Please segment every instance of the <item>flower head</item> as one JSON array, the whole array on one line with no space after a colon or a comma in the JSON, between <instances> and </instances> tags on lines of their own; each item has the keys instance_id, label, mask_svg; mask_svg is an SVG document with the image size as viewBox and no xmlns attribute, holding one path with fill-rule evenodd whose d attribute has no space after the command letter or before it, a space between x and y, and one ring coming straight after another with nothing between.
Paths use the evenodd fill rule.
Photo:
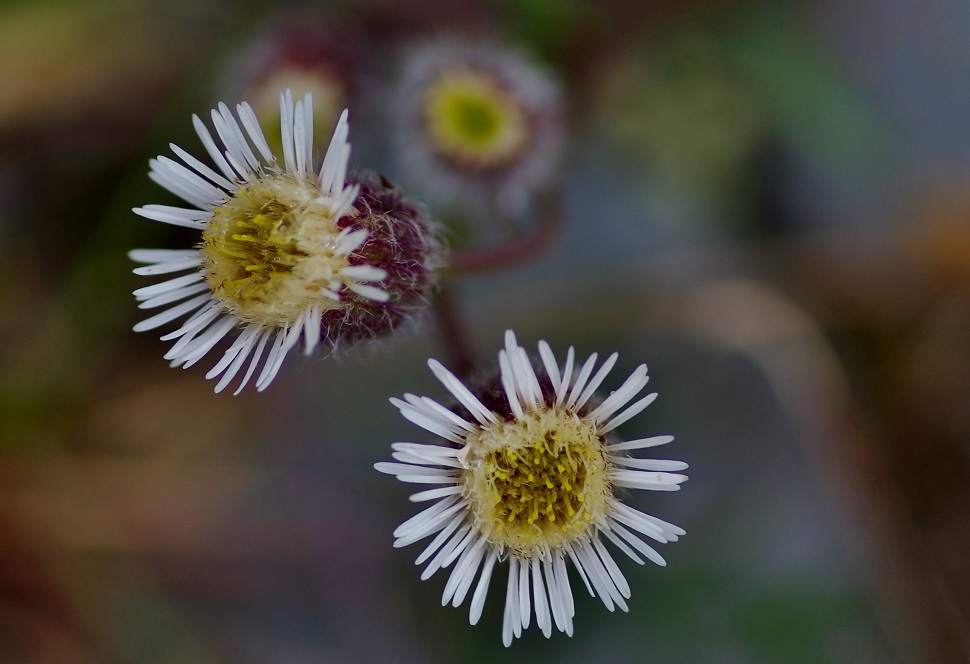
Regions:
<instances>
[{"instance_id":1,"label":"flower head","mask_svg":"<svg viewBox=\"0 0 970 664\"><path fill-rule=\"evenodd\" d=\"M347 26L334 29L316 13L282 8L260 23L261 27L251 38L243 42L231 56L217 78L220 96L246 99L263 126L273 126L280 122L279 90L290 89L297 99L307 92L312 93L314 105L314 127L318 132L329 131L336 123L342 110L357 99L357 79L363 60L359 35ZM271 149L281 151L279 135L267 134L266 139Z\"/></svg>"},{"instance_id":2,"label":"flower head","mask_svg":"<svg viewBox=\"0 0 970 664\"><path fill-rule=\"evenodd\" d=\"M543 371L538 372L510 330L499 354L500 376L490 384L471 390L439 363L429 360L430 368L459 404L450 409L431 399L410 394L392 401L404 417L445 440L435 444L394 443L394 462L379 462L374 468L406 482L438 486L411 495L411 501L434 503L395 529L395 548L435 535L415 562L427 563L422 580L454 563L441 603L460 606L478 575L470 606L471 625L479 620L495 563L509 561L502 640L507 645L530 625L532 613L547 638L554 625L571 636L574 605L565 562L570 560L591 595L598 595L611 612L617 606L626 611L631 589L603 539L641 565L645 558L664 566L665 561L643 538L662 543L676 541L684 530L622 503L615 493L620 488L676 491L687 476L675 473L688 467L684 462L630 457L629 451L665 444L673 440L669 435L620 442L612 432L647 407L656 397L655 393L634 400L649 380L643 364L618 388L602 401L593 396L617 360L614 353L594 372L598 355L594 354L579 368L570 347L562 370L546 342L538 343Z\"/></svg>"},{"instance_id":3,"label":"flower head","mask_svg":"<svg viewBox=\"0 0 970 664\"><path fill-rule=\"evenodd\" d=\"M409 169L413 169L430 190L449 203L465 201L470 193L497 203L502 212L514 216L522 213L534 193L549 183L557 169L561 150L563 105L561 91L552 77L514 50L483 42L472 43L446 38L413 50L404 61L400 87L400 109L397 131L401 162Z\"/></svg>"},{"instance_id":4,"label":"flower head","mask_svg":"<svg viewBox=\"0 0 970 664\"><path fill-rule=\"evenodd\" d=\"M346 176L350 151L346 110L340 118L319 172L313 162L313 113L310 93L294 104L288 89L280 98L282 162L272 152L249 104L237 105L238 121L222 102L211 116L222 150L198 116L193 118L196 131L217 168L212 169L176 145L170 146L183 163L164 156L150 161L150 178L192 205L191 209L151 204L133 210L145 218L201 230L201 242L192 250L134 250L131 259L148 265L134 270L141 275L188 273L134 291L141 308L166 308L135 326L135 331L151 330L187 314L188 320L161 339L176 341L165 356L175 366L190 367L235 329L240 332L206 378L221 377L215 389L221 392L249 362L236 393L242 390L263 360L255 388L263 391L275 377L287 352L301 340L309 355L321 342L355 341L391 331L409 313L426 302L436 246L422 212L385 181L365 177L349 184Z\"/></svg>"}]
</instances>

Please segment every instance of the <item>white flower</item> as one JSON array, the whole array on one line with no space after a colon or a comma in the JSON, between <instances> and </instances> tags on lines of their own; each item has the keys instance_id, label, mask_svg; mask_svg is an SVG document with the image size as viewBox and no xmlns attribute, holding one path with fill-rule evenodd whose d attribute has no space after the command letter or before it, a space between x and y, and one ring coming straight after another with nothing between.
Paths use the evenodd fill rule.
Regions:
<instances>
[{"instance_id":1,"label":"white flower","mask_svg":"<svg viewBox=\"0 0 970 664\"><path fill-rule=\"evenodd\" d=\"M554 625L571 636L574 605L565 562L570 560L590 594L599 596L609 611L626 608L631 589L604 542L604 538L640 565L647 559L665 566L661 555L642 540L648 538L660 543L675 541L686 531L625 504L614 494L618 488L676 491L687 476L675 473L688 467L684 462L630 457L627 452L669 443L673 437L659 436L622 442L614 438L613 430L645 409L657 396L655 392L630 403L648 383L646 364L639 366L621 386L602 401L593 396L617 360L614 353L594 372L598 355L594 354L579 368L574 365L574 349L570 348L562 371L545 341L538 346L544 373L536 370L510 330L499 354L500 379L477 390L469 389L437 361L429 360L430 369L461 405L450 409L429 398L407 394L392 401L404 417L446 441L437 444L393 443L395 462L376 463L377 471L395 475L401 481L435 486L410 496L413 502L435 501L394 530L396 548L436 535L416 560L416 564L428 563L420 578L427 579L440 569L455 564L443 591L442 604L461 605L478 576L470 604L470 624L477 623L496 562L509 561L502 640L507 647L531 622L531 615L548 638Z\"/></svg>"},{"instance_id":2,"label":"white flower","mask_svg":"<svg viewBox=\"0 0 970 664\"><path fill-rule=\"evenodd\" d=\"M405 55L396 96L395 113L398 156L405 173L413 173L416 182L445 203L461 205L473 210L498 208L502 213L515 217L523 216L536 193L548 186L557 173L562 152L564 104L560 88L554 77L515 50L488 42L443 38L422 44Z\"/></svg>"},{"instance_id":3,"label":"white flower","mask_svg":"<svg viewBox=\"0 0 970 664\"><path fill-rule=\"evenodd\" d=\"M256 379L256 390L264 390L275 377L287 352L303 337L305 353L310 354L321 340L321 316L345 305L349 297L382 303L389 299L385 289L375 284L386 277L386 270L362 262L359 255L370 233L351 219L359 187L345 184L349 155L347 112L342 113L318 174L313 160L313 113L310 93L294 104L289 90L280 95L282 164L272 152L249 103L237 104L238 122L224 102L210 113L221 148L198 116L193 116L194 127L216 168L212 169L178 146L169 145L184 164L163 155L150 161L149 178L192 205L186 208L150 204L133 211L149 219L200 230L203 238L197 248L188 250L133 250L130 259L150 265L133 270L138 275L185 274L133 291L143 310L164 307L163 311L135 325L135 331L151 330L188 314L189 318L177 329L160 338L176 341L165 356L173 366L189 367L204 357L214 346L238 327L238 335L206 377L221 377L214 390L221 392L249 361L236 394L250 381L262 358L262 368Z\"/></svg>"}]
</instances>

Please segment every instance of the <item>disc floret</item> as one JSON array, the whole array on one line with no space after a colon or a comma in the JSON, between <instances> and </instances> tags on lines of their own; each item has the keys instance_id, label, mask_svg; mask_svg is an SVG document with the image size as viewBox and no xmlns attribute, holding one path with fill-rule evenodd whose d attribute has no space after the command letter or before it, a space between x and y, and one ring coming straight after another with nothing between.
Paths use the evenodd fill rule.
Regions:
<instances>
[{"instance_id":1,"label":"disc floret","mask_svg":"<svg viewBox=\"0 0 970 664\"><path fill-rule=\"evenodd\" d=\"M603 521L611 488L608 476L609 463L603 452L603 445L593 426L560 407L529 412L525 417L509 422L501 421L469 436L460 459L465 469L462 478L475 521L493 545L506 548L523 557L540 556L573 540L589 538L593 525Z\"/></svg>"},{"instance_id":2,"label":"disc floret","mask_svg":"<svg viewBox=\"0 0 970 664\"><path fill-rule=\"evenodd\" d=\"M311 179L300 175L281 173L241 188L224 204L216 207L204 231L201 251L204 261L205 278L216 299L241 320L254 324L280 327L293 324L307 307L318 305L324 310L340 307L341 274L349 266L347 232L338 228L332 205ZM386 276L385 270L374 267L367 274L377 282ZM350 241L367 238L364 231ZM378 295L375 299L386 300L386 296Z\"/></svg>"}]
</instances>

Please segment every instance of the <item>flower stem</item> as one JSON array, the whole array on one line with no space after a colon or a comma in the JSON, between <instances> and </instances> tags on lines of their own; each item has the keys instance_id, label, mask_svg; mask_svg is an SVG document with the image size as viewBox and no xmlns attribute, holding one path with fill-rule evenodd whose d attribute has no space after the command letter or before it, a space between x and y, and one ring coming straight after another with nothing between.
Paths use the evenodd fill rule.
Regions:
<instances>
[{"instance_id":1,"label":"flower stem","mask_svg":"<svg viewBox=\"0 0 970 664\"><path fill-rule=\"evenodd\" d=\"M455 296L454 287L449 284L443 284L436 296L432 307L441 343L447 351L449 362L449 368L460 378L466 377L474 370L476 355L473 348L472 338Z\"/></svg>"},{"instance_id":2,"label":"flower stem","mask_svg":"<svg viewBox=\"0 0 970 664\"><path fill-rule=\"evenodd\" d=\"M463 248L452 250L449 259L449 268L454 274L464 275L497 270L525 262L539 255L551 245L562 229L561 214L558 203L551 201L545 205L544 213L539 216L538 223L525 234L514 234L501 243L484 247Z\"/></svg>"}]
</instances>

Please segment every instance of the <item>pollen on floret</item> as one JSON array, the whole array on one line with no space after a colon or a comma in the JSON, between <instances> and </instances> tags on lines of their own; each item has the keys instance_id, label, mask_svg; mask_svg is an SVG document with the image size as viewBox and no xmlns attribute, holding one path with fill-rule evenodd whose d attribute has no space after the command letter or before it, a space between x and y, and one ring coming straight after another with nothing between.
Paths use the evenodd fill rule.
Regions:
<instances>
[{"instance_id":1,"label":"pollen on floret","mask_svg":"<svg viewBox=\"0 0 970 664\"><path fill-rule=\"evenodd\" d=\"M216 207L204 232L200 251L204 261L205 278L215 298L238 319L252 324L279 327L293 324L306 308L317 304L323 309L339 307L340 273L350 265L348 255L344 252L331 198L324 197L313 177L302 173L280 173L266 176L241 188L225 203ZM380 278L380 270L375 270L371 277Z\"/></svg>"},{"instance_id":2,"label":"pollen on floret","mask_svg":"<svg viewBox=\"0 0 970 664\"><path fill-rule=\"evenodd\" d=\"M603 443L593 424L560 406L543 406L511 421L500 420L470 434L460 456L463 468L462 484L470 505L470 512L479 530L486 534L492 545L506 549L524 558L544 555L550 550L579 539L590 539L593 528L605 520L612 488Z\"/></svg>"}]
</instances>

